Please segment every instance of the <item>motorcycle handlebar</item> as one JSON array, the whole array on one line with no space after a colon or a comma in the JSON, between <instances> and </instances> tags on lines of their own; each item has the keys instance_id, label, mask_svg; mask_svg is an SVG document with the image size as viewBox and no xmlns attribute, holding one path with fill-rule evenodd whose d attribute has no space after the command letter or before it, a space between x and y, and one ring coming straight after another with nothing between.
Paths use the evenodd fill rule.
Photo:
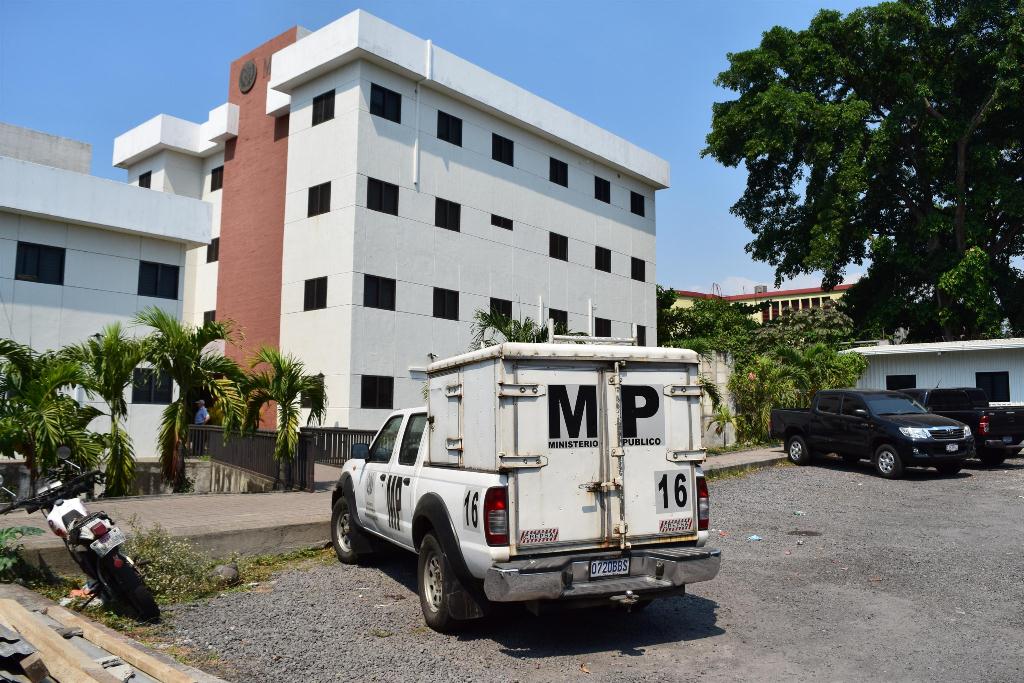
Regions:
<instances>
[{"instance_id":1,"label":"motorcycle handlebar","mask_svg":"<svg viewBox=\"0 0 1024 683\"><path fill-rule=\"evenodd\" d=\"M0 516L23 506L28 513L32 513L45 506L47 502L54 501L59 498L66 498L72 495L76 496L83 492L87 492L94 481L103 481L105 477L102 471L94 470L82 474L62 484L58 487L36 496L15 501L0 508Z\"/></svg>"}]
</instances>

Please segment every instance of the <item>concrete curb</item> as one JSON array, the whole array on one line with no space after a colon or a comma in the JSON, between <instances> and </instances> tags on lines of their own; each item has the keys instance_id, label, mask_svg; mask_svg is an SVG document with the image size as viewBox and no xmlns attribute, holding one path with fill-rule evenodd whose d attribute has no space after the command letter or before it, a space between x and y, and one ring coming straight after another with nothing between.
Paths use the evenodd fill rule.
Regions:
<instances>
[{"instance_id":1,"label":"concrete curb","mask_svg":"<svg viewBox=\"0 0 1024 683\"><path fill-rule=\"evenodd\" d=\"M703 470L712 478L728 474L751 472L776 466L789 461L784 453L772 452L757 455L753 457L743 458L729 462L715 463L714 460L722 456L712 456L703 464Z\"/></svg>"}]
</instances>

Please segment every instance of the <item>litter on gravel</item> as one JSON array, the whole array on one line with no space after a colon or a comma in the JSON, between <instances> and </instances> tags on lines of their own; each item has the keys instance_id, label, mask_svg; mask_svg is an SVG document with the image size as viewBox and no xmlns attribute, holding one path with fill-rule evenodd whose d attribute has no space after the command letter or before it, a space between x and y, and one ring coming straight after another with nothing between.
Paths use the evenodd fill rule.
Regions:
<instances>
[{"instance_id":1,"label":"litter on gravel","mask_svg":"<svg viewBox=\"0 0 1024 683\"><path fill-rule=\"evenodd\" d=\"M759 536L755 534L756 535L752 535L748 536L747 540L750 541L759 541L764 540Z\"/></svg>"}]
</instances>

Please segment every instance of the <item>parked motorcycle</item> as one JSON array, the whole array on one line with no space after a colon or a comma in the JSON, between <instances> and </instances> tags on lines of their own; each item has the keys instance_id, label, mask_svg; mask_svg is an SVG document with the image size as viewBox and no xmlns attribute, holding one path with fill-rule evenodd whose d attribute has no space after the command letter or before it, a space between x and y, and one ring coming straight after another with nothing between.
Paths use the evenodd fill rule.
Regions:
<instances>
[{"instance_id":1,"label":"parked motorcycle","mask_svg":"<svg viewBox=\"0 0 1024 683\"><path fill-rule=\"evenodd\" d=\"M42 511L52 532L63 540L69 553L90 580L87 589L93 596L100 595L105 602L116 601L130 608L138 620L148 623L159 622L160 610L134 563L121 549L126 540L125 535L104 512L88 513L79 495L93 491L94 484L105 480L102 471L84 471L69 459L70 449L62 448L57 452L63 465L80 473L64 483L55 477L39 488L36 496L18 500L16 494L4 487L0 476L0 489L15 501L0 508L0 516L20 508L29 513ZM47 474L50 478L60 473L56 470Z\"/></svg>"}]
</instances>

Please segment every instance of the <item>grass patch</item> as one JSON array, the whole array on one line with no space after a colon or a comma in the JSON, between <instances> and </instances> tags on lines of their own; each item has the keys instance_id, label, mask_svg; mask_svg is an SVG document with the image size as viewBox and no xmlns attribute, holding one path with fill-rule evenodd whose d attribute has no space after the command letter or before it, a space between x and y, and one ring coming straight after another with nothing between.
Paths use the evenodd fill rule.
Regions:
<instances>
[{"instance_id":1,"label":"grass patch","mask_svg":"<svg viewBox=\"0 0 1024 683\"><path fill-rule=\"evenodd\" d=\"M795 466L787 460L781 460L774 463L752 467L747 467L742 469L720 470L711 470L704 473L708 481L722 481L739 478L760 471L772 468L786 467Z\"/></svg>"},{"instance_id":2,"label":"grass patch","mask_svg":"<svg viewBox=\"0 0 1024 683\"><path fill-rule=\"evenodd\" d=\"M781 442L744 442L733 444L728 446L707 448L706 451L710 457L711 456L742 451L766 448L777 448L781 446Z\"/></svg>"}]
</instances>

